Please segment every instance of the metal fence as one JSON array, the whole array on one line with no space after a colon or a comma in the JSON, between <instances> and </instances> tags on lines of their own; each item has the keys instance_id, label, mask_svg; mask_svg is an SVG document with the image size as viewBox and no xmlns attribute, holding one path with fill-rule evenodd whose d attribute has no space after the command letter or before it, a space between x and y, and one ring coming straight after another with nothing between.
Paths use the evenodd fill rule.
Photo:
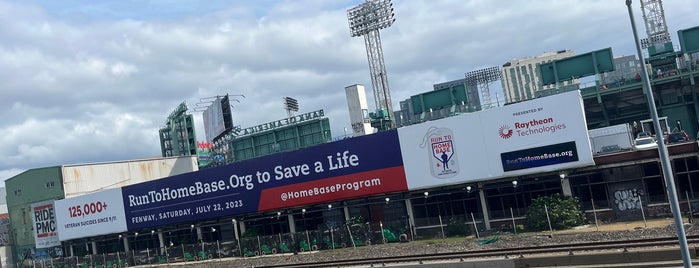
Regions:
<instances>
[{"instance_id":1,"label":"metal fence","mask_svg":"<svg viewBox=\"0 0 699 268\"><path fill-rule=\"evenodd\" d=\"M412 238L409 227L405 223L395 222L391 224L356 223L337 225L326 229L262 236L251 236L243 237L238 240L219 241L174 245L163 247L140 248L124 252L116 252L67 257L62 257L30 260L19 263L17 267L50 267L54 268L83 267L121 267L202 261L236 257L249 257L276 254L289 254L312 251L342 249L340 248L367 246L374 244L398 242L402 240L407 241Z\"/></svg>"}]
</instances>

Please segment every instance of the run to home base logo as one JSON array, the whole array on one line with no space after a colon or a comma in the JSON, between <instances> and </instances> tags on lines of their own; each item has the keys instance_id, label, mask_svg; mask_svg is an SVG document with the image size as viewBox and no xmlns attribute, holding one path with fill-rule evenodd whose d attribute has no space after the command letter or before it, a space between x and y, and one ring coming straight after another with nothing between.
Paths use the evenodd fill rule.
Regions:
<instances>
[{"instance_id":1,"label":"run to home base logo","mask_svg":"<svg viewBox=\"0 0 699 268\"><path fill-rule=\"evenodd\" d=\"M453 133L449 128L435 128L433 127L428 130L420 147L426 147L426 142L429 142L428 155L430 160L431 174L435 177L443 179L454 177L459 173L459 163L455 147L455 143Z\"/></svg>"}]
</instances>

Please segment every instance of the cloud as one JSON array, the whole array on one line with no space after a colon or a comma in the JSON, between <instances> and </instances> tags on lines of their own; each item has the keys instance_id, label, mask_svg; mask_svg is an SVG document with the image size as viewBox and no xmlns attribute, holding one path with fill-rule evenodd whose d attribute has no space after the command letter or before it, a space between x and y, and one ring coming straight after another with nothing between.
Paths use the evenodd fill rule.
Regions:
<instances>
[{"instance_id":1,"label":"cloud","mask_svg":"<svg viewBox=\"0 0 699 268\"><path fill-rule=\"evenodd\" d=\"M362 2L358 0L336 1L312 0L290 1L207 1L206 5L167 1L0 1L0 76L1 122L0 149L7 156L0 159L0 174L7 176L26 169L57 165L142 158L160 155L158 131L171 111L184 100L192 107L204 98L230 93L241 102L233 102L233 124L247 127L284 118L282 98L288 96L298 99L301 113L324 109L331 121L332 134L339 137L350 124L343 87L357 83L366 85L371 108L373 103L364 39L349 34L346 10ZM509 60L564 49L572 49L579 54L612 46L615 55L634 54L626 5L612 1L454 1L444 0L404 1L394 0L396 23L380 33L394 107L412 95L431 90L433 84L462 78L466 72L486 67L501 65ZM664 1L670 32L699 25L690 0ZM642 29L640 4L633 3L638 26ZM196 114L198 137L204 137L200 114Z\"/></svg>"}]
</instances>

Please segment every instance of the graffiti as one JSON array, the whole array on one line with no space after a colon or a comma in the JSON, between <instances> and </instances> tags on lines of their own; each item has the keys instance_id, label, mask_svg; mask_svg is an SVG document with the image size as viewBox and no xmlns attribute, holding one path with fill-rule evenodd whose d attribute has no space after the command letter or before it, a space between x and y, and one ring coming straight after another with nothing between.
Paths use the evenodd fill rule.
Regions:
<instances>
[{"instance_id":1,"label":"graffiti","mask_svg":"<svg viewBox=\"0 0 699 268\"><path fill-rule=\"evenodd\" d=\"M614 201L619 211L623 211L641 209L642 204L640 199L644 194L643 190L635 189L636 188L632 189L618 190L614 192Z\"/></svg>"}]
</instances>

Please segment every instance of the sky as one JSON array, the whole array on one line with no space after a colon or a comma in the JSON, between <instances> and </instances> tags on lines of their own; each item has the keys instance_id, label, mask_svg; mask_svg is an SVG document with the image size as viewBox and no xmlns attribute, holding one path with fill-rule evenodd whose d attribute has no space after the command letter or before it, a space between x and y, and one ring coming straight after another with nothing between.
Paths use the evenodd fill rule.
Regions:
<instances>
[{"instance_id":1,"label":"sky","mask_svg":"<svg viewBox=\"0 0 699 268\"><path fill-rule=\"evenodd\" d=\"M358 0L219 0L197 1L173 0L0 0L0 176L0 187L9 178L29 169L61 165L115 161L155 157L161 154L158 133L168 115L184 100L192 111L195 104L216 95L235 94L232 111L234 124L244 128L284 118L283 97L297 98L302 113L323 109L329 119L333 136L341 136L350 125L344 87L355 84L365 84L370 110L375 107L363 37L350 37L346 11L364 1ZM579 54L611 47L615 56L636 54L627 8L623 0L392 0L396 20L391 27L381 30L381 39L393 107L413 95L432 90L432 85L462 78L466 72L501 65L511 60L566 49L572 50ZM663 5L669 31L677 48L677 30L699 26L695 0L666 0ZM640 1L633 1L632 6L639 34L645 37ZM194 113L198 140L205 140L201 112Z\"/></svg>"}]
</instances>

